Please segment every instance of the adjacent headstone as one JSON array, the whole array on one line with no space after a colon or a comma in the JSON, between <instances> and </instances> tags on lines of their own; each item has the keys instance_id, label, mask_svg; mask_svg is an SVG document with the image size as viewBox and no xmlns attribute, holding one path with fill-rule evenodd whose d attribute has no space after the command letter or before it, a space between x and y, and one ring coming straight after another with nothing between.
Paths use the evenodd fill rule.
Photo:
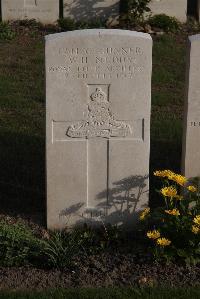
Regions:
<instances>
[{"instance_id":1,"label":"adjacent headstone","mask_svg":"<svg viewBox=\"0 0 200 299\"><path fill-rule=\"evenodd\" d=\"M76 225L87 222L92 223L100 222L116 224L132 225L136 219L139 211L148 205L150 132L151 82L152 54L152 40L149 34L120 30L100 30L94 29L50 35L46 37L46 102L47 174L47 218L48 228L53 229Z\"/></svg>"},{"instance_id":2,"label":"adjacent headstone","mask_svg":"<svg viewBox=\"0 0 200 299\"><path fill-rule=\"evenodd\" d=\"M182 170L186 177L191 178L200 177L200 121L200 54L200 35L196 35L189 37L188 53L187 70L186 76L187 84L185 103L184 131L183 137Z\"/></svg>"},{"instance_id":3,"label":"adjacent headstone","mask_svg":"<svg viewBox=\"0 0 200 299\"><path fill-rule=\"evenodd\" d=\"M197 14L198 20L200 23L200 0L197 0Z\"/></svg>"},{"instance_id":4,"label":"adjacent headstone","mask_svg":"<svg viewBox=\"0 0 200 299\"><path fill-rule=\"evenodd\" d=\"M165 14L169 16L175 17L180 21L185 22L187 18L187 0L152 0L149 5L149 7L151 10L153 15L160 14Z\"/></svg>"},{"instance_id":5,"label":"adjacent headstone","mask_svg":"<svg viewBox=\"0 0 200 299\"><path fill-rule=\"evenodd\" d=\"M63 13L64 17L69 17L79 21L80 20L86 21L89 20L96 20L97 18L102 19L106 19L110 18L114 19L118 17L119 15L119 0L103 0L99 1L93 0L64 0L63 3Z\"/></svg>"},{"instance_id":6,"label":"adjacent headstone","mask_svg":"<svg viewBox=\"0 0 200 299\"><path fill-rule=\"evenodd\" d=\"M5 21L15 20L30 19L34 19L45 24L49 24L53 23L57 21L59 17L59 0L1 0L2 4L2 20Z\"/></svg>"}]
</instances>

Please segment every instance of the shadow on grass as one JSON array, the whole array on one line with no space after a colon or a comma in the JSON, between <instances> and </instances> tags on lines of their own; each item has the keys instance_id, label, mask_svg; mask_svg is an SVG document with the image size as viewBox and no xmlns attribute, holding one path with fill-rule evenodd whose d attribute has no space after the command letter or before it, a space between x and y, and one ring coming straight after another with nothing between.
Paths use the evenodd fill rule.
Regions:
<instances>
[{"instance_id":1,"label":"shadow on grass","mask_svg":"<svg viewBox=\"0 0 200 299\"><path fill-rule=\"evenodd\" d=\"M41 137L22 134L9 131L0 131L0 138L1 141L0 152L0 213L11 216L19 216L26 219L29 219L39 224L45 225L46 221L45 179L45 139ZM164 140L154 138L151 142L150 173L150 206L153 207L160 204L160 199L158 194L155 189L161 187L160 182L157 178L153 176L153 171L160 169L170 169L174 171L180 172L181 150L181 144L180 139ZM130 193L130 185L132 187L141 185L143 181L138 181L139 178L133 178L131 177L124 181L117 182L111 191L111 206L126 204L130 204L134 205L138 202L137 195ZM99 194L97 200L105 198L106 194ZM118 211L118 207L113 215L113 218ZM108 219L113 223L114 219ZM134 197L130 199L130 194ZM98 204L103 205L102 202ZM124 195L124 201L122 197Z\"/></svg>"},{"instance_id":2,"label":"shadow on grass","mask_svg":"<svg viewBox=\"0 0 200 299\"><path fill-rule=\"evenodd\" d=\"M45 148L44 139L34 136L30 136L17 133L13 133L9 131L5 131L0 133L1 146L0 147L0 213L12 216L19 216L23 218L30 219L39 224L45 224L45 157L44 159Z\"/></svg>"},{"instance_id":3,"label":"shadow on grass","mask_svg":"<svg viewBox=\"0 0 200 299\"><path fill-rule=\"evenodd\" d=\"M153 175L153 172L156 170L169 169L175 172L180 173L181 171L181 143L175 140L152 140L151 143L150 167L150 206L153 207L158 206L161 204L160 200L160 196L156 190L156 189L159 190L162 186L162 181L158 178Z\"/></svg>"}]
</instances>

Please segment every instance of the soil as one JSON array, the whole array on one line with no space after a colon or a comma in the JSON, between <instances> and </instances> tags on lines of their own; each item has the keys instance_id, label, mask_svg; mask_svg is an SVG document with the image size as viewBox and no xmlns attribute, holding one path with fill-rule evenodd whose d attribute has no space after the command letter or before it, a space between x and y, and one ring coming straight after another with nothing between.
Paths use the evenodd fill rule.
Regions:
<instances>
[{"instance_id":1,"label":"soil","mask_svg":"<svg viewBox=\"0 0 200 299\"><path fill-rule=\"evenodd\" d=\"M96 256L91 256L86 258L82 257L77 258L76 263L76 268L71 270L67 269L61 270L44 270L26 267L16 268L0 268L0 289L28 290L40 290L48 288L88 287L134 286L154 286L167 285L172 287L175 286L195 286L199 285L200 273L200 267L195 266L190 268L177 265L164 265L153 263L146 263L142 260L137 261L133 255L129 255L117 254L113 255L109 254L103 254Z\"/></svg>"}]
</instances>

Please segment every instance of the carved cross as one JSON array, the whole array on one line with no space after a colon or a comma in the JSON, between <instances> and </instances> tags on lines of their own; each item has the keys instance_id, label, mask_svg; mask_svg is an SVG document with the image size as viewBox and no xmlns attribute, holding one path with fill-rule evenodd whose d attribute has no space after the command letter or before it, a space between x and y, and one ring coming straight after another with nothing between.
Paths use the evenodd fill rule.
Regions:
<instances>
[{"instance_id":1,"label":"carved cross","mask_svg":"<svg viewBox=\"0 0 200 299\"><path fill-rule=\"evenodd\" d=\"M132 140L133 138L133 131L132 133L133 122L129 121L117 120L112 110L111 104L109 101L109 93L110 85L88 85L89 92L86 110L87 114L85 120L79 120L66 124L66 122L54 122L52 132L54 141L82 142L86 142L87 162L87 199L86 208L94 210L98 203L96 200L98 194L107 188L107 192L103 201L107 203L105 207L101 207L105 210L108 205L109 195L109 148L111 140ZM65 136L59 137L59 127L62 126L62 133L65 129Z\"/></svg>"}]
</instances>

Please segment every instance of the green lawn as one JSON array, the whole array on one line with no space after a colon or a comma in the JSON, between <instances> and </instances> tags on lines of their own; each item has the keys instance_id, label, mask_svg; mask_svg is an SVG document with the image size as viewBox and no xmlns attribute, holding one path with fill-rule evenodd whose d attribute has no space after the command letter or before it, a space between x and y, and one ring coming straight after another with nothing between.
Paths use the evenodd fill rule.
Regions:
<instances>
[{"instance_id":1,"label":"green lawn","mask_svg":"<svg viewBox=\"0 0 200 299\"><path fill-rule=\"evenodd\" d=\"M44 44L42 39L26 38L21 37L11 41L0 43L0 137L1 141L0 154L1 158L0 167L1 209L6 213L11 213L14 207L17 213L31 213L35 214L40 213L44 210L44 192L45 188L44 179L44 138L45 110L44 105L45 101L44 92Z\"/></svg>"},{"instance_id":2,"label":"green lawn","mask_svg":"<svg viewBox=\"0 0 200 299\"><path fill-rule=\"evenodd\" d=\"M134 289L128 288L120 289L109 288L105 289L77 289L48 291L38 292L8 292L0 293L0 298L3 299L140 299L138 298L147 299L167 299L171 298L176 299L187 299L189 298L196 299L200 298L200 288L174 289L169 289L165 288L161 289L157 288L141 289Z\"/></svg>"},{"instance_id":3,"label":"green lawn","mask_svg":"<svg viewBox=\"0 0 200 299\"><path fill-rule=\"evenodd\" d=\"M45 105L44 42L43 37L35 36L20 36L11 41L0 41L0 148L0 198L1 202L0 213L11 215L29 216L34 220L44 224L45 220ZM185 72L186 39L180 35L175 36L171 35L164 35L154 39L153 56L152 103L151 142L151 157L150 161L151 171L151 181L150 200L152 205L156 204L155 187L152 171L161 168L170 168L176 171L180 171L182 128L183 103L184 99ZM160 299L177 298L183 299L188 298L200 298L200 289L196 288L178 289L163 289L152 288L148 289L97 289L61 290L36 293L0 292L0 298L11 299L17 298L42 299L61 298L72 299L105 299L156 298Z\"/></svg>"},{"instance_id":4,"label":"green lawn","mask_svg":"<svg viewBox=\"0 0 200 299\"><path fill-rule=\"evenodd\" d=\"M45 201L45 96L44 69L44 42L41 36L20 36L11 41L0 41L0 138L1 142L0 153L0 167L1 211L10 214L16 214L35 215L44 221ZM151 150L151 171L160 168L171 168L175 170L180 170L182 121L184 85L186 41L180 36L165 35L155 39L153 51L152 105Z\"/></svg>"}]
</instances>

